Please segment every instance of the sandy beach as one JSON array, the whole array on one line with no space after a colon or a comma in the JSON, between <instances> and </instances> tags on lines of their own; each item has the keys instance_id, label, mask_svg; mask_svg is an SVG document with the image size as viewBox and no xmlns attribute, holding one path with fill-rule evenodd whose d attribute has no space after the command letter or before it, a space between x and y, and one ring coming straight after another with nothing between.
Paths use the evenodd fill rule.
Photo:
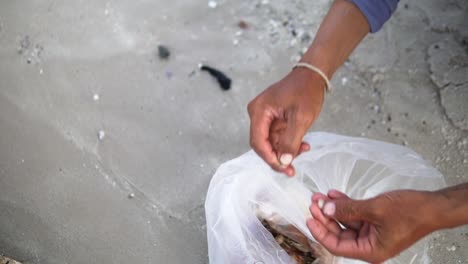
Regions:
<instances>
[{"instance_id":1,"label":"sandy beach","mask_svg":"<svg viewBox=\"0 0 468 264\"><path fill-rule=\"evenodd\" d=\"M0 2L0 254L25 263L208 263L207 252L204 201L210 179L219 165L249 150L249 121L246 104L261 91L286 74L311 42L331 2L327 0L310 1L302 0L195 1L183 0L87 1L16 0ZM370 138L408 146L420 154L443 173L448 185L468 182L468 1L401 0L396 13L380 32L369 35L332 79L333 93L327 94L321 116L310 130ZM468 226L437 232L431 242L430 253L434 263L468 263ZM199 62L217 68L232 78L232 88L224 92L212 77L198 68ZM165 45L171 51L168 59L158 57L158 45Z\"/></svg>"}]
</instances>

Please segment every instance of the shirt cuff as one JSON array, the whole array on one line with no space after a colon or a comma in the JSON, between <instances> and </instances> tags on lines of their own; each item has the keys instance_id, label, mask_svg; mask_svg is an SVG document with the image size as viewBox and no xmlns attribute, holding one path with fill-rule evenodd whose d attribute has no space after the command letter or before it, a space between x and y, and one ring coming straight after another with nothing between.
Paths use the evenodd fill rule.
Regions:
<instances>
[{"instance_id":1,"label":"shirt cuff","mask_svg":"<svg viewBox=\"0 0 468 264\"><path fill-rule=\"evenodd\" d=\"M391 17L393 13L396 9L399 0L351 0L352 4L353 3L359 8L366 18L369 24L370 28L370 32L374 33L380 30L384 23Z\"/></svg>"}]
</instances>

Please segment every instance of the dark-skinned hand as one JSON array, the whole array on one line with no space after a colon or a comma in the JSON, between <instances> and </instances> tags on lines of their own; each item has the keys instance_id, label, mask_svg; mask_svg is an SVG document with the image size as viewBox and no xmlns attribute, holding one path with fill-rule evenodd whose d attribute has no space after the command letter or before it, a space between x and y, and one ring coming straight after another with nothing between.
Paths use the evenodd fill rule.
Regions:
<instances>
[{"instance_id":1,"label":"dark-skinned hand","mask_svg":"<svg viewBox=\"0 0 468 264\"><path fill-rule=\"evenodd\" d=\"M313 194L310 210L314 219L309 219L307 223L309 230L316 240L334 255L363 260L372 263L380 263L396 255L413 244L420 239L435 230L437 219L434 208L437 198L434 193L425 191L402 190L385 193L366 200L354 200L339 191L332 190L326 195L319 193ZM342 224L345 228L340 227L337 222Z\"/></svg>"},{"instance_id":2,"label":"dark-skinned hand","mask_svg":"<svg viewBox=\"0 0 468 264\"><path fill-rule=\"evenodd\" d=\"M251 122L250 129L250 142L251 146L261 158L265 160L274 170L285 173L289 176L295 175L295 171L291 163L295 157L301 153L310 149L310 146L302 140L307 131L318 116L322 107L324 96L324 82L319 75L307 69L301 68L297 68L292 71L283 79L269 87L249 103L248 110Z\"/></svg>"}]
</instances>

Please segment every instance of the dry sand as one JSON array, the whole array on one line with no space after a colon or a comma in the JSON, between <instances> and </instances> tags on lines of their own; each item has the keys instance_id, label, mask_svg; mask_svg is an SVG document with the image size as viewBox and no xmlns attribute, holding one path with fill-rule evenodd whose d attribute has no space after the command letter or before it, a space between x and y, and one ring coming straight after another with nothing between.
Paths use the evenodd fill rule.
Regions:
<instances>
[{"instance_id":1,"label":"dry sand","mask_svg":"<svg viewBox=\"0 0 468 264\"><path fill-rule=\"evenodd\" d=\"M171 1L87 1L16 0L0 2L0 253L28 263L207 263L207 251L203 203L210 178L221 163L248 151L248 118L245 105L263 89L286 74L303 49L308 45L331 1L281 0L216 1L216 8L209 7L208 1L175 0ZM369 36L333 78L334 93L327 95L322 114L311 130L366 137L407 145L417 151L441 171L450 185L468 181L468 103L468 1L413 0L400 2L398 11L381 32ZM434 263L468 263L468 227L437 233L430 246ZM197 65L200 61L218 67L234 79L231 91L222 91L211 77L198 71ZM156 54L160 44L168 45L172 54L168 60L161 61ZM250 26L245 30L238 27L241 20Z\"/></svg>"}]
</instances>

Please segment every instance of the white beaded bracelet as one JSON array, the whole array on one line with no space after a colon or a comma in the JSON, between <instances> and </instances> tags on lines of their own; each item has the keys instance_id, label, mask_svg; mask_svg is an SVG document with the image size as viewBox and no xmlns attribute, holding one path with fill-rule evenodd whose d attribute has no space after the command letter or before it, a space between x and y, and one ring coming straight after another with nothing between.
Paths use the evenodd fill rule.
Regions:
<instances>
[{"instance_id":1,"label":"white beaded bracelet","mask_svg":"<svg viewBox=\"0 0 468 264\"><path fill-rule=\"evenodd\" d=\"M293 69L299 67L304 67L311 70L315 72L321 76L325 82L325 87L327 92L329 92L331 91L331 87L330 82L327 76L318 68L310 64L302 62L298 62L293 68Z\"/></svg>"}]
</instances>

